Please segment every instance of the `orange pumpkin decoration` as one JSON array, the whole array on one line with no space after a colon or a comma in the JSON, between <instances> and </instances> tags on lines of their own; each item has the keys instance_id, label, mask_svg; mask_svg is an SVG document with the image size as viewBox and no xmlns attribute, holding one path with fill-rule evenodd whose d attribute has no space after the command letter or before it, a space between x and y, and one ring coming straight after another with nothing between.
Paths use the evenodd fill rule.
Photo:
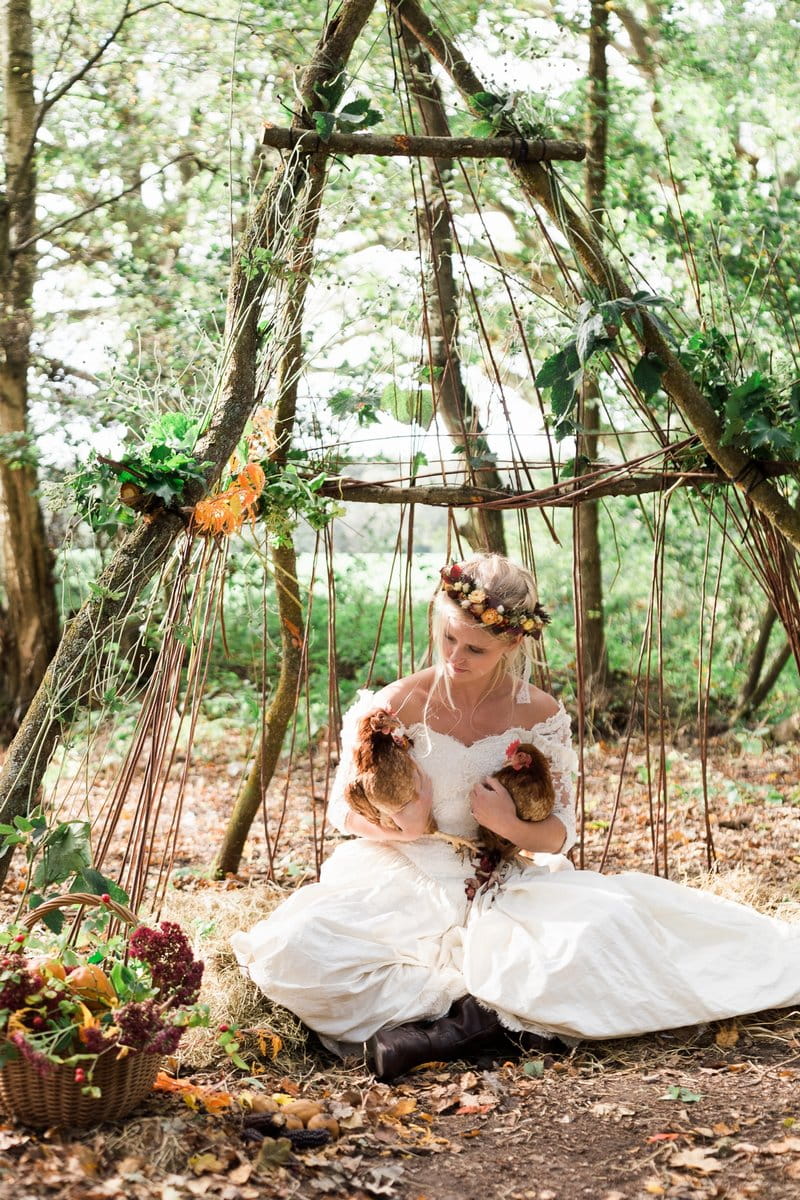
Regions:
<instances>
[{"instance_id":1,"label":"orange pumpkin decoration","mask_svg":"<svg viewBox=\"0 0 800 1200\"><path fill-rule=\"evenodd\" d=\"M87 963L77 967L67 976L66 981L71 990L83 999L89 1007L112 1007L117 1000L116 994L110 980L100 966L96 964Z\"/></svg>"},{"instance_id":2,"label":"orange pumpkin decoration","mask_svg":"<svg viewBox=\"0 0 800 1200\"><path fill-rule=\"evenodd\" d=\"M64 965L60 960L46 956L30 959L30 967L34 970L38 972L46 978L51 978L63 981L66 979L66 971Z\"/></svg>"}]
</instances>

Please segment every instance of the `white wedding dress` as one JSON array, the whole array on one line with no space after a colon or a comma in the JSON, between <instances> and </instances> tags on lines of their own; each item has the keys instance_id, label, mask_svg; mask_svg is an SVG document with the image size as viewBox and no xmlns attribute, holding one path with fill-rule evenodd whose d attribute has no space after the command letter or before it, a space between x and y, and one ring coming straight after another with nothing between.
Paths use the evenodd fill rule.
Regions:
<instances>
[{"instance_id":1,"label":"white wedding dress","mask_svg":"<svg viewBox=\"0 0 800 1200\"><path fill-rule=\"evenodd\" d=\"M323 866L320 882L301 887L266 919L231 939L239 963L265 995L293 1011L329 1045L344 1052L380 1028L443 1015L457 998L471 993L510 1029L557 1034L569 1039L629 1036L800 1003L800 926L767 917L745 906L647 874L576 872L562 855L540 855L505 866L500 883L468 900L464 880L473 873L468 859L441 839L425 837L411 843L380 843L356 837L339 845ZM415 761L432 779L434 816L441 831L470 839L476 833L467 798L473 784L501 767L508 742L515 737L534 742L549 758L557 795L556 813L567 828L566 851L574 840L572 777L576 764L564 707L531 730L513 729L468 745L420 725L409 727ZM328 816L341 829L347 812L343 796L356 720L373 705L371 692L363 692L344 720L342 755Z\"/></svg>"}]
</instances>

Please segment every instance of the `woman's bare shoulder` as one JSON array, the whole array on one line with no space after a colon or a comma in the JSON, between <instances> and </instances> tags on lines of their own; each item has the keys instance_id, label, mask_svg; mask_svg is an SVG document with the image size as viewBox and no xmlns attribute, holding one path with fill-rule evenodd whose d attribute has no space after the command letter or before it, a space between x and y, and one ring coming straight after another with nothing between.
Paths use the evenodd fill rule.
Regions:
<instances>
[{"instance_id":1,"label":"woman's bare shoulder","mask_svg":"<svg viewBox=\"0 0 800 1200\"><path fill-rule=\"evenodd\" d=\"M560 702L547 692L531 685L529 700L522 702L518 701L515 706L515 720L519 728L530 729L556 715L561 709Z\"/></svg>"},{"instance_id":2,"label":"woman's bare shoulder","mask_svg":"<svg viewBox=\"0 0 800 1200\"><path fill-rule=\"evenodd\" d=\"M389 707L408 725L414 724L422 720L428 698L435 679L435 672L433 668L427 668L410 675L399 679L388 685L375 695L375 705Z\"/></svg>"}]
</instances>

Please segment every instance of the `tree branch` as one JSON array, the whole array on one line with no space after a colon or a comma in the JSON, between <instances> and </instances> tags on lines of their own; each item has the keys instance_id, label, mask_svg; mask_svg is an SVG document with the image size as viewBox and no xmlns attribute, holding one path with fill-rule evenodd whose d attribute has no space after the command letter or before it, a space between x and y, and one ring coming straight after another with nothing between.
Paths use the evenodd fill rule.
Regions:
<instances>
[{"instance_id":1,"label":"tree branch","mask_svg":"<svg viewBox=\"0 0 800 1200\"><path fill-rule=\"evenodd\" d=\"M53 233L104 207L111 205L126 195L139 190L143 184L163 173L170 166L187 159L193 159L197 157L194 151L188 151L176 156L165 163L146 176L140 177L132 184L113 195L100 200L76 213L66 217L36 233L13 249L12 256L23 251L37 241L49 237Z\"/></svg>"},{"instance_id":2,"label":"tree branch","mask_svg":"<svg viewBox=\"0 0 800 1200\"><path fill-rule=\"evenodd\" d=\"M608 468L597 470L591 474L562 480L555 484L533 491L521 491L479 488L468 485L399 486L367 482L351 477L328 478L320 489L320 494L346 502L389 504L417 504L436 507L503 509L520 509L550 507L569 508L605 497L642 495L678 486L697 487L705 485L730 486L732 481L717 472L704 470L692 471L662 471L636 475L629 473L620 474L620 467L614 467L615 474L609 478Z\"/></svg>"},{"instance_id":3,"label":"tree branch","mask_svg":"<svg viewBox=\"0 0 800 1200\"><path fill-rule=\"evenodd\" d=\"M426 157L450 159L463 158L504 158L520 162L565 160L580 161L586 156L586 149L580 142L539 138L529 139L521 136L490 138L417 136L402 134L386 135L333 133L324 141L317 132L265 125L262 136L262 146L284 150L300 149L310 153L325 152L332 154L362 154L389 157Z\"/></svg>"}]
</instances>

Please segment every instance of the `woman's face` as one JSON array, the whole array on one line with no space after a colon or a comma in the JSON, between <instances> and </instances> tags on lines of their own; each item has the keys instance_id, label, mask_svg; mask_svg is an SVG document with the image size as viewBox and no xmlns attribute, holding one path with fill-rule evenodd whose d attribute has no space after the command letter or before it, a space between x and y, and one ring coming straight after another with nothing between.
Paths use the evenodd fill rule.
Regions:
<instances>
[{"instance_id":1,"label":"woman's face","mask_svg":"<svg viewBox=\"0 0 800 1200\"><path fill-rule=\"evenodd\" d=\"M500 662L515 645L505 638L492 634L470 619L461 619L457 613L445 620L442 638L442 656L446 674L452 682L475 683L488 679L496 669Z\"/></svg>"}]
</instances>

